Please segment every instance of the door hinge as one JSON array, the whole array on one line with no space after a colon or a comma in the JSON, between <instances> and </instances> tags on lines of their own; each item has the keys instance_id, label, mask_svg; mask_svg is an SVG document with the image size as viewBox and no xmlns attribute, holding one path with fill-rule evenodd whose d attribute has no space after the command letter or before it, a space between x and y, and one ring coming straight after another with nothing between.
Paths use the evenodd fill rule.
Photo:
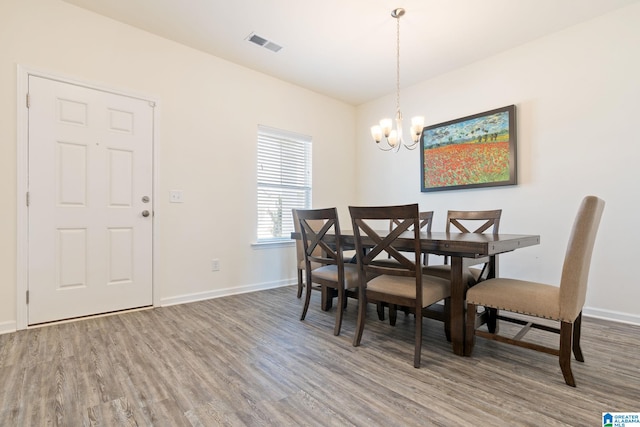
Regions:
<instances>
[{"instance_id":1,"label":"door hinge","mask_svg":"<svg viewBox=\"0 0 640 427\"><path fill-rule=\"evenodd\" d=\"M29 207L30 203L30 193L28 192L26 192L26 206Z\"/></svg>"},{"instance_id":2,"label":"door hinge","mask_svg":"<svg viewBox=\"0 0 640 427\"><path fill-rule=\"evenodd\" d=\"M30 108L30 95L28 92L26 95L26 107L29 108Z\"/></svg>"},{"instance_id":3,"label":"door hinge","mask_svg":"<svg viewBox=\"0 0 640 427\"><path fill-rule=\"evenodd\" d=\"M29 290L27 290L26 293L26 304L29 304Z\"/></svg>"}]
</instances>

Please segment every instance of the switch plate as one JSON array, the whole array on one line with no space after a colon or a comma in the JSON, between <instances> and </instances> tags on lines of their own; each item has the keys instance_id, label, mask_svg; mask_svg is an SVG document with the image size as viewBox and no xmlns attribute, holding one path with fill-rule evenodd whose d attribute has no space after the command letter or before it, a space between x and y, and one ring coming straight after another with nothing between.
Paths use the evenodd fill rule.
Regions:
<instances>
[{"instance_id":1,"label":"switch plate","mask_svg":"<svg viewBox=\"0 0 640 427\"><path fill-rule=\"evenodd\" d=\"M211 270L214 271L219 271L220 269L220 263L219 259L212 259L211 264Z\"/></svg>"},{"instance_id":2,"label":"switch plate","mask_svg":"<svg viewBox=\"0 0 640 427\"><path fill-rule=\"evenodd\" d=\"M183 191L181 190L171 190L170 193L170 197L169 202L172 203L183 203Z\"/></svg>"}]
</instances>

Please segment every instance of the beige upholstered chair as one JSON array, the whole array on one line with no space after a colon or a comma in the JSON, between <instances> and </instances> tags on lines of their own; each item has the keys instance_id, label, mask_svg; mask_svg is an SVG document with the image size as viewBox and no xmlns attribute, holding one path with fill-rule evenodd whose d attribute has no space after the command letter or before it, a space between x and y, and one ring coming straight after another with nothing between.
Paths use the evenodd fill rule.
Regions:
<instances>
[{"instance_id":1,"label":"beige upholstered chair","mask_svg":"<svg viewBox=\"0 0 640 427\"><path fill-rule=\"evenodd\" d=\"M305 257L306 287L305 299L301 319L304 320L308 310L313 282L325 288L336 289L338 298L334 334L339 336L346 301L349 291L353 292L353 296L358 296L354 291L359 285L357 269L355 264L345 263L340 240L340 227L336 208L328 208L326 209L304 210L297 210L298 217ZM320 266L316 268L311 267L314 263Z\"/></svg>"},{"instance_id":2,"label":"beige upholstered chair","mask_svg":"<svg viewBox=\"0 0 640 427\"><path fill-rule=\"evenodd\" d=\"M475 341L475 336L491 339L559 356L559 362L566 384L575 387L575 382L571 369L571 355L572 349L577 361L584 362L580 344L580 336L582 309L585 301L590 264L595 240L605 203L595 196L587 196L582 201L573 226L567 247L559 286L506 278L495 278L484 281L471 288L466 294L468 314L467 318L465 352L467 356L471 355ZM474 313L477 305L523 314L534 318L530 322L498 316L499 320L509 320L525 325L522 331L512 338L477 329ZM560 334L559 349L520 340L531 327ZM535 318L549 319L560 322L560 329L534 323Z\"/></svg>"},{"instance_id":3,"label":"beige upholstered chair","mask_svg":"<svg viewBox=\"0 0 640 427\"><path fill-rule=\"evenodd\" d=\"M297 269L297 277L298 281L297 288L297 298L301 298L302 292L304 285L303 274L305 270L306 266L303 243L301 239L295 241L296 245ZM292 213L295 232L300 233L300 226L296 208L292 209ZM312 222L314 227L319 227L325 221L320 220ZM322 264L315 263L311 263L311 269L319 268ZM319 247L315 254L320 254L321 252Z\"/></svg>"},{"instance_id":4,"label":"beige upholstered chair","mask_svg":"<svg viewBox=\"0 0 640 427\"><path fill-rule=\"evenodd\" d=\"M420 367L422 336L422 308L444 299L448 302L450 298L450 281L441 278L422 276L419 233L420 233L418 204L383 207L349 207L356 245L356 252L360 282L357 324L353 345L359 347L364 330L367 302L372 301L407 307L415 314L415 336L414 367ZM399 219L399 224L389 233L381 236L374 229L373 221ZM411 230L413 234L409 256L394 247L400 234ZM388 254L397 261L397 265L391 267L374 263L375 257Z\"/></svg>"}]
</instances>

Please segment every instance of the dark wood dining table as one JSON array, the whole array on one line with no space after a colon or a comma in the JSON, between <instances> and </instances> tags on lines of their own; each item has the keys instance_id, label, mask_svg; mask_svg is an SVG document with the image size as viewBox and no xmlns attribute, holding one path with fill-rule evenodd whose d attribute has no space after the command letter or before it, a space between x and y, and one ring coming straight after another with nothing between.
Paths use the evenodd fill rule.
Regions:
<instances>
[{"instance_id":1,"label":"dark wood dining table","mask_svg":"<svg viewBox=\"0 0 640 427\"><path fill-rule=\"evenodd\" d=\"M465 301L467 284L464 280L464 272L468 267L483 263L488 263L488 278L497 277L497 255L523 248L540 244L540 235L463 233L449 232L420 232L421 250L425 253L449 256L451 268L451 336L453 352L458 355L464 355L465 311ZM355 239L352 230L341 230L341 242L344 249L350 249L355 248ZM397 241L396 248L409 250L413 248L412 243L413 233L408 233L406 238L400 237ZM292 232L291 237L295 239L300 239L300 235ZM367 245L366 239L363 243Z\"/></svg>"}]
</instances>

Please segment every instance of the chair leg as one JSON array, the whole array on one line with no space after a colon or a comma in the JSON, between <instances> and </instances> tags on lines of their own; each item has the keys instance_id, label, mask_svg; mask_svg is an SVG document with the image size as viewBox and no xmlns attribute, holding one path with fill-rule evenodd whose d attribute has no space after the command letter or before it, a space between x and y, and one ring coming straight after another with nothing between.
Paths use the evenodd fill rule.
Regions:
<instances>
[{"instance_id":1,"label":"chair leg","mask_svg":"<svg viewBox=\"0 0 640 427\"><path fill-rule=\"evenodd\" d=\"M320 285L321 295L321 310L324 311L328 311L332 308L333 302L333 297L331 289L324 285Z\"/></svg>"},{"instance_id":2,"label":"chair leg","mask_svg":"<svg viewBox=\"0 0 640 427\"><path fill-rule=\"evenodd\" d=\"M444 328L445 336L448 342L451 342L451 314L450 297L444 300Z\"/></svg>"},{"instance_id":3,"label":"chair leg","mask_svg":"<svg viewBox=\"0 0 640 427\"><path fill-rule=\"evenodd\" d=\"M303 270L301 269L297 269L298 281L297 293L297 297L298 299L301 298L302 294L303 286Z\"/></svg>"},{"instance_id":4,"label":"chair leg","mask_svg":"<svg viewBox=\"0 0 640 427\"><path fill-rule=\"evenodd\" d=\"M391 326L395 326L396 325L397 315L397 305L395 304L389 304L389 321Z\"/></svg>"},{"instance_id":5,"label":"chair leg","mask_svg":"<svg viewBox=\"0 0 640 427\"><path fill-rule=\"evenodd\" d=\"M384 305L382 302L378 302L376 303L377 315L378 313L378 318L380 321L384 321L385 319L384 309Z\"/></svg>"},{"instance_id":6,"label":"chair leg","mask_svg":"<svg viewBox=\"0 0 640 427\"><path fill-rule=\"evenodd\" d=\"M343 316L345 301L345 291L344 287L338 287L337 291L338 295L338 300L336 310L336 319L334 329L334 335L337 336L340 334L341 325Z\"/></svg>"},{"instance_id":7,"label":"chair leg","mask_svg":"<svg viewBox=\"0 0 640 427\"><path fill-rule=\"evenodd\" d=\"M420 368L421 360L421 355L422 333L422 313L421 304L415 307L415 339L414 362L414 368Z\"/></svg>"},{"instance_id":8,"label":"chair leg","mask_svg":"<svg viewBox=\"0 0 640 427\"><path fill-rule=\"evenodd\" d=\"M464 354L466 356L471 356L475 343L475 332L476 314L477 306L468 302L467 307L466 324L465 331Z\"/></svg>"},{"instance_id":9,"label":"chair leg","mask_svg":"<svg viewBox=\"0 0 640 427\"><path fill-rule=\"evenodd\" d=\"M365 295L359 290L358 312L356 324L356 330L354 334L353 342L353 346L359 346L360 344L363 332L366 314L366 309L368 304Z\"/></svg>"},{"instance_id":10,"label":"chair leg","mask_svg":"<svg viewBox=\"0 0 640 427\"><path fill-rule=\"evenodd\" d=\"M560 341L559 362L566 384L574 387L576 386L574 378L572 373L571 366L572 339L573 333L573 327L572 323L565 322L561 322Z\"/></svg>"},{"instance_id":11,"label":"chair leg","mask_svg":"<svg viewBox=\"0 0 640 427\"><path fill-rule=\"evenodd\" d=\"M309 306L311 296L312 288L311 276L310 272L307 272L306 277L306 286L305 301L303 307L303 309L300 320L304 320Z\"/></svg>"},{"instance_id":12,"label":"chair leg","mask_svg":"<svg viewBox=\"0 0 640 427\"><path fill-rule=\"evenodd\" d=\"M487 327L489 332L495 334L499 333L498 332L498 310L494 308L484 307L487 312Z\"/></svg>"},{"instance_id":13,"label":"chair leg","mask_svg":"<svg viewBox=\"0 0 640 427\"><path fill-rule=\"evenodd\" d=\"M573 343L572 347L575 359L580 362L584 362L584 358L581 349L580 344L581 328L581 324L582 314L581 312L575 320L573 326Z\"/></svg>"}]
</instances>

